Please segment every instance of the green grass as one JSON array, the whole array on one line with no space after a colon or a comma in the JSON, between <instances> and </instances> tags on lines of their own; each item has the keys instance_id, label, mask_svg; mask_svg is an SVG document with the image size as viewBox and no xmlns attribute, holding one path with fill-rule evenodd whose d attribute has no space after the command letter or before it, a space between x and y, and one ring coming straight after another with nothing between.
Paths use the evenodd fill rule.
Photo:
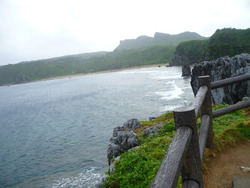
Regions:
<instances>
[{"instance_id":1,"label":"green grass","mask_svg":"<svg viewBox=\"0 0 250 188\"><path fill-rule=\"evenodd\" d=\"M113 174L110 174L103 187L116 188L120 187L129 188L146 188L150 186L164 157L175 133L175 130L173 117L173 113L169 113L163 115L152 121L145 121L141 122L142 128L138 129L136 132L139 138L140 146L128 152L121 154L121 159L115 163L115 170ZM250 139L250 108L238 111L213 119L214 143L214 149L211 151L206 150L205 157L205 163L212 157L216 156L220 152L224 150L225 148ZM152 126L159 125L163 125L158 135L148 137L141 132L145 129ZM226 106L216 106L213 110L221 108Z\"/></svg>"}]
</instances>

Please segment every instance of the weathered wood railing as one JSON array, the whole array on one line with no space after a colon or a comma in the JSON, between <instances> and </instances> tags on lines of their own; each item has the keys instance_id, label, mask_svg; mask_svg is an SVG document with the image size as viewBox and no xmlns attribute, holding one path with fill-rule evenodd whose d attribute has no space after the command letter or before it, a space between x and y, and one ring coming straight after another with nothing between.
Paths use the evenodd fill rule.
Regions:
<instances>
[{"instance_id":1,"label":"weathered wood railing","mask_svg":"<svg viewBox=\"0 0 250 188\"><path fill-rule=\"evenodd\" d=\"M196 95L192 106L178 108L173 111L176 129L176 134L174 136L162 163L151 186L153 188L172 188L176 187L181 172L182 179L182 187L190 187L194 188L203 187L202 170L202 164L204 152L206 147L212 149L213 147L213 137L212 118L214 118L231 112L250 106L250 100L226 107L218 110L212 111L211 96L211 89L222 87L227 85L245 81L250 80L250 75L242 75L244 76L233 77L228 79L212 82L212 84L209 76L203 76L199 77L199 89ZM198 132L196 126L196 121L198 117L201 117L201 122L200 129Z\"/></svg>"}]
</instances>

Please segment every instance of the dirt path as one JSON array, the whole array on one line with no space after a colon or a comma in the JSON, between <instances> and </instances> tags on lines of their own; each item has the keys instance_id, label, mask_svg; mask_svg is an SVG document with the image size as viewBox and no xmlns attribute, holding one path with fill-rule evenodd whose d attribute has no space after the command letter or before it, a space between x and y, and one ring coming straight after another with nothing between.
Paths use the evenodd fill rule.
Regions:
<instances>
[{"instance_id":1,"label":"dirt path","mask_svg":"<svg viewBox=\"0 0 250 188\"><path fill-rule=\"evenodd\" d=\"M250 167L250 142L247 143L241 144L235 147L231 148L228 149L209 162L207 166L209 170L207 174L204 174L204 182L205 188L231 188L233 176L244 177L249 177L250 179L250 172L244 172L239 166Z\"/></svg>"}]
</instances>

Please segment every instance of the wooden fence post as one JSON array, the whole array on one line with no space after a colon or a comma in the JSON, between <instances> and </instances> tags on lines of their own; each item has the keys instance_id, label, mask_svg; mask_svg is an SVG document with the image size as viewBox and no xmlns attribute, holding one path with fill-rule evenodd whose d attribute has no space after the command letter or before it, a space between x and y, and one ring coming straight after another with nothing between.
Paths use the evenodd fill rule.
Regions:
<instances>
[{"instance_id":1,"label":"wooden fence post","mask_svg":"<svg viewBox=\"0 0 250 188\"><path fill-rule=\"evenodd\" d=\"M199 86L200 88L202 85L206 85L208 87L208 91L206 95L205 99L201 108L201 119L203 115L208 115L210 118L210 122L208 131L208 135L206 145L207 148L212 149L213 147L213 135L212 118L212 111L211 94L211 80L210 76L200 76L199 78L198 76Z\"/></svg>"},{"instance_id":2,"label":"wooden fence post","mask_svg":"<svg viewBox=\"0 0 250 188\"><path fill-rule=\"evenodd\" d=\"M175 109L174 110L174 117L176 129L177 129L182 126L187 126L191 128L193 132L190 144L188 148L188 150L185 157L184 158L184 162L182 170L182 175L183 187L203 187L202 174L202 169L201 164L200 153L198 137L196 126L196 120L195 109L191 107L183 107Z\"/></svg>"}]
</instances>

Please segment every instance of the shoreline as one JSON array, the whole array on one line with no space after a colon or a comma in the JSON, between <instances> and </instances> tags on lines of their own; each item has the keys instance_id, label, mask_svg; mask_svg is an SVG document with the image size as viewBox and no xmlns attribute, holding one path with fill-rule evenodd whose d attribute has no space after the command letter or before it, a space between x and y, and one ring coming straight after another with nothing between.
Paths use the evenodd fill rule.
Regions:
<instances>
[{"instance_id":1,"label":"shoreline","mask_svg":"<svg viewBox=\"0 0 250 188\"><path fill-rule=\"evenodd\" d=\"M55 77L47 78L39 80L33 81L30 82L36 82L50 80L59 79L75 77L82 76L98 74L109 73L113 72L117 72L126 70L130 70L143 68L158 67L165 66L168 64L156 64L152 65L147 65L131 67L118 69L108 70L101 71L88 73L84 73L68 75ZM28 81L27 83L29 83Z\"/></svg>"},{"instance_id":2,"label":"shoreline","mask_svg":"<svg viewBox=\"0 0 250 188\"><path fill-rule=\"evenodd\" d=\"M32 81L26 82L15 84L9 84L0 86L1 87L8 87L10 86L24 84L36 82L45 81L60 79L76 77L80 76L84 76L98 74L109 73L113 72L117 72L126 70L130 70L143 68L158 67L165 66L165 67L169 64L163 63L165 64L155 64L149 65L137 66L125 68L109 70L100 71L96 72L86 73L75 74L62 76L58 76L54 77L46 78L38 80L34 80Z\"/></svg>"}]
</instances>

